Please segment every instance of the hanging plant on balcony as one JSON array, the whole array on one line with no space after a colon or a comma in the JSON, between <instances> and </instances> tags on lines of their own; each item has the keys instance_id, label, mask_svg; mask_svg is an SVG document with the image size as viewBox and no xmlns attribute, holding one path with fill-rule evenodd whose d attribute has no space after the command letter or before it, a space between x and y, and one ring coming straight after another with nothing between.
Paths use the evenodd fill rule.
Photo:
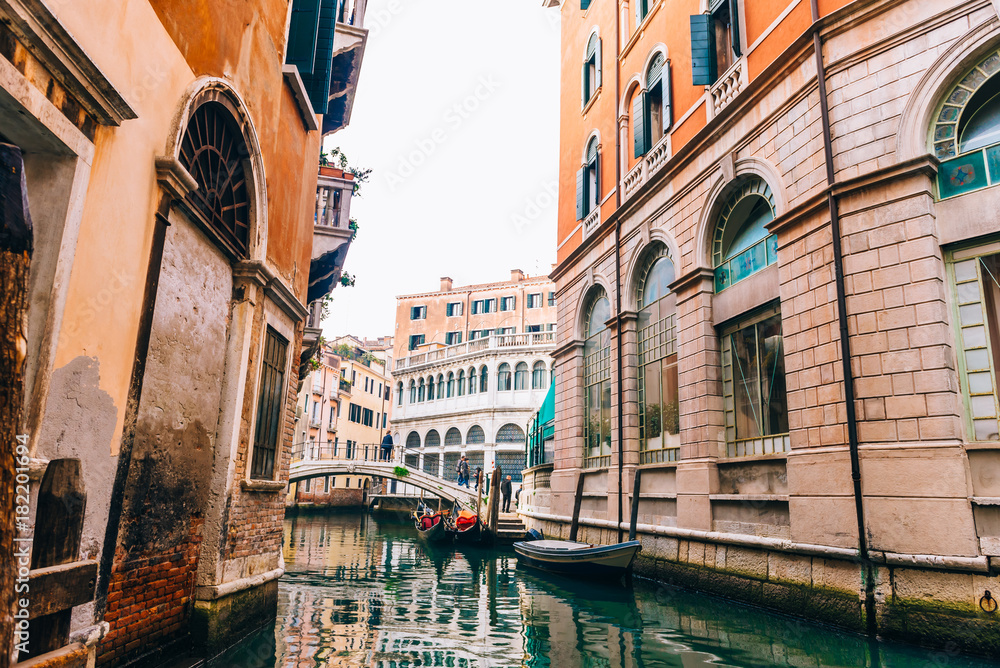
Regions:
<instances>
[{"instance_id":1,"label":"hanging plant on balcony","mask_svg":"<svg viewBox=\"0 0 1000 668\"><path fill-rule=\"evenodd\" d=\"M338 165L341 170L352 175L354 181L353 192L354 195L359 195L360 188L360 184L368 182L373 169L368 168L350 167L348 157L341 151L340 147L335 147L330 152L327 160L334 165ZM324 153L321 153L321 160Z\"/></svg>"},{"instance_id":2,"label":"hanging plant on balcony","mask_svg":"<svg viewBox=\"0 0 1000 668\"><path fill-rule=\"evenodd\" d=\"M352 232L351 240L353 241L356 237L359 229L359 226L356 219L351 218L349 222L349 228Z\"/></svg>"},{"instance_id":3,"label":"hanging plant on balcony","mask_svg":"<svg viewBox=\"0 0 1000 668\"><path fill-rule=\"evenodd\" d=\"M356 277L355 277L345 272L340 276L340 282L342 286L347 287L353 287L355 284Z\"/></svg>"}]
</instances>

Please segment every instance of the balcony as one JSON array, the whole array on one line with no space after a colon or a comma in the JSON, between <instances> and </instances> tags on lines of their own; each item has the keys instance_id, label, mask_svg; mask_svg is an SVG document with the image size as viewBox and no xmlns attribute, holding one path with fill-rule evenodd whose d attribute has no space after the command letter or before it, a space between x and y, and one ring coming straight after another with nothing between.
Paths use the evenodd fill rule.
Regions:
<instances>
[{"instance_id":1,"label":"balcony","mask_svg":"<svg viewBox=\"0 0 1000 668\"><path fill-rule=\"evenodd\" d=\"M463 343L439 348L397 359L395 365L395 370L408 370L443 361L457 360L486 352L543 349L552 350L555 346L555 331L494 335L476 339Z\"/></svg>"},{"instance_id":2,"label":"balcony","mask_svg":"<svg viewBox=\"0 0 1000 668\"><path fill-rule=\"evenodd\" d=\"M340 277L354 232L350 227L350 204L354 189L353 175L332 167L320 167L317 185L316 204L313 219L313 245L308 294L308 301L313 302L320 300L332 291Z\"/></svg>"},{"instance_id":3,"label":"balcony","mask_svg":"<svg viewBox=\"0 0 1000 668\"><path fill-rule=\"evenodd\" d=\"M720 113L724 108L738 96L747 85L748 81L747 73L746 58L742 57L735 62L710 88L711 102L708 109L710 120Z\"/></svg>"},{"instance_id":4,"label":"balcony","mask_svg":"<svg viewBox=\"0 0 1000 668\"><path fill-rule=\"evenodd\" d=\"M352 391L352 383L346 379L341 378L339 385L340 392L350 395Z\"/></svg>"},{"instance_id":5,"label":"balcony","mask_svg":"<svg viewBox=\"0 0 1000 668\"><path fill-rule=\"evenodd\" d=\"M350 120L362 62L367 41L368 29L363 27L367 0L343 0L335 27L329 98L326 108L323 112L322 131L324 135L335 132L347 126Z\"/></svg>"},{"instance_id":6,"label":"balcony","mask_svg":"<svg viewBox=\"0 0 1000 668\"><path fill-rule=\"evenodd\" d=\"M646 153L635 167L626 174L622 182L623 199L627 199L633 194L657 172L667 161L671 154L670 137L668 133L662 138Z\"/></svg>"}]
</instances>

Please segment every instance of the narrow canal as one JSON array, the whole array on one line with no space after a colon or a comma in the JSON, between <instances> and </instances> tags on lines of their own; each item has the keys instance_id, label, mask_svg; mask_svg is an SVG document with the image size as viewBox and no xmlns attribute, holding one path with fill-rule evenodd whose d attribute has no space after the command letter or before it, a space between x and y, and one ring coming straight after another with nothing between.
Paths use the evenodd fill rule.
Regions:
<instances>
[{"instance_id":1,"label":"narrow canal","mask_svg":"<svg viewBox=\"0 0 1000 668\"><path fill-rule=\"evenodd\" d=\"M897 645L867 643L863 638L726 601L637 579L630 589L545 577L518 568L512 550L432 550L419 543L411 526L397 522L379 522L361 515L308 515L286 519L285 540L286 575L281 579L276 627L264 629L210 664L214 668L241 666L249 668L335 666L390 668L441 666L473 668L523 666L532 668L741 666L970 668L1000 664Z\"/></svg>"}]
</instances>

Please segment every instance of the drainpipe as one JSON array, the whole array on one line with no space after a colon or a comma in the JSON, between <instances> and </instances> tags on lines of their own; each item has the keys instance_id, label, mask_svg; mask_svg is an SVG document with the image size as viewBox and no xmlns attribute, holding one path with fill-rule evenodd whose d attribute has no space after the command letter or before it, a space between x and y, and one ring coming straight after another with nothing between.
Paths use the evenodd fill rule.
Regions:
<instances>
[{"instance_id":1,"label":"drainpipe","mask_svg":"<svg viewBox=\"0 0 1000 668\"><path fill-rule=\"evenodd\" d=\"M822 39L820 34L818 0L811 0L814 48L817 70L827 176L827 194L833 244L840 342L851 465L851 472L857 524L859 554L863 569L864 601L867 631L873 638L877 632L875 616L874 581L874 568L868 551L859 454L859 442L855 409L855 397L846 303L842 241L838 205L833 189L836 182L824 60L822 53Z\"/></svg>"},{"instance_id":2,"label":"drainpipe","mask_svg":"<svg viewBox=\"0 0 1000 668\"><path fill-rule=\"evenodd\" d=\"M622 543L623 533L622 529L623 515L623 464L624 450L623 417L623 365L621 279L621 257L620 253L621 233L621 217L617 216L615 226L616 297L617 357L618 389L617 394L618 462L618 501L617 505L618 517L618 541ZM616 178L615 188L616 198L616 211L621 205L621 143L618 139L618 110L620 106L620 72L619 61L621 40L620 31L620 7L615 5L615 92L614 125Z\"/></svg>"}]
</instances>

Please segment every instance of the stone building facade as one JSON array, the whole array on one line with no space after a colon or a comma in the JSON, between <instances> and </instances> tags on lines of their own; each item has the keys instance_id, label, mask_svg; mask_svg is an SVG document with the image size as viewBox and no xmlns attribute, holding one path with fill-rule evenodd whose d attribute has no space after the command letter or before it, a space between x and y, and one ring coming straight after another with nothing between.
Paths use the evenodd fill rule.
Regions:
<instances>
[{"instance_id":1,"label":"stone building facade","mask_svg":"<svg viewBox=\"0 0 1000 668\"><path fill-rule=\"evenodd\" d=\"M283 505L307 303L332 285L339 268L326 261L320 277L311 276L315 228L328 226L317 207L317 163L323 130L338 129L349 119L364 43L364 3L321 1L319 13L302 15L288 0L263 0L234 6L204 1L122 0L97 7L77 3L6 0L0 6L0 140L22 151L34 237L28 317L24 425L30 450L32 567L31 643L17 658L39 665L121 665L156 661L171 653L222 645L275 615L281 556ZM70 494L77 503L52 506L55 494ZM56 580L43 569L59 566Z\"/></svg>"},{"instance_id":2,"label":"stone building facade","mask_svg":"<svg viewBox=\"0 0 1000 668\"><path fill-rule=\"evenodd\" d=\"M528 470L521 507L529 522L546 533L608 544L634 533L643 543L639 571L871 633L985 653L1000 648L1000 627L981 605L997 587L996 467L1000 465L995 350L1000 347L995 260L1000 238L995 188L1000 34L997 6L987 1L874 0L752 3L739 0L670 2L567 0L560 7L564 58L557 287L555 459Z\"/></svg>"},{"instance_id":3,"label":"stone building facade","mask_svg":"<svg viewBox=\"0 0 1000 668\"><path fill-rule=\"evenodd\" d=\"M549 388L556 312L554 285L546 277L529 277L514 269L510 281L459 287L453 286L451 278L442 278L440 291L397 297L392 436L397 447L405 448L406 465L456 481L456 467L463 453L468 457L472 476L478 466L489 472L495 462L519 484L524 463L525 433L530 416L539 406Z\"/></svg>"}]
</instances>

